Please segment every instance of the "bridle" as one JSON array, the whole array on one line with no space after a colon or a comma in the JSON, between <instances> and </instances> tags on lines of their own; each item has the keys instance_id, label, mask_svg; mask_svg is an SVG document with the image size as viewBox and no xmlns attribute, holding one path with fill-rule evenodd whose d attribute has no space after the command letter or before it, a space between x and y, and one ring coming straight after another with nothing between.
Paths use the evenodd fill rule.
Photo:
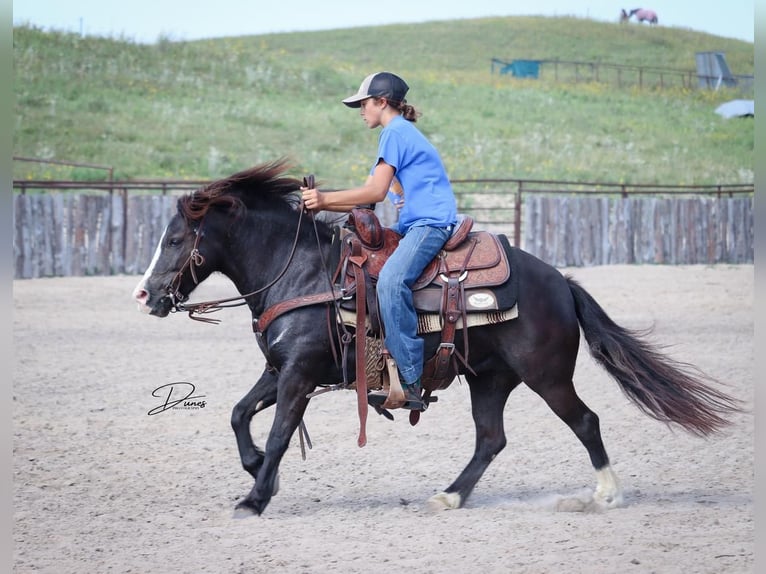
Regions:
<instances>
[{"instance_id":1,"label":"bridle","mask_svg":"<svg viewBox=\"0 0 766 574\"><path fill-rule=\"evenodd\" d=\"M296 253L303 217L307 211L301 199L299 206L299 215L295 234L289 255L283 268L270 282L260 288L245 294L227 298L187 304L189 296L181 293L179 289L184 274L188 268L195 285L200 284L195 270L205 264L205 258L199 250L199 245L204 234L203 229L205 221L204 215L200 223L195 232L195 241L187 259L165 288L172 305L171 312L187 312L190 318L198 321L217 324L220 320L195 316L211 313L226 308L241 306L247 304L247 298L261 293L269 289L279 281L287 271ZM314 175L308 175L303 182L305 187L314 188ZM319 239L316 221L312 218L316 237L319 246ZM238 303L228 304L237 301Z\"/></svg>"},{"instance_id":2,"label":"bridle","mask_svg":"<svg viewBox=\"0 0 766 574\"><path fill-rule=\"evenodd\" d=\"M199 244L203 235L202 231L204 224L204 217L200 224L194 231L195 235L195 239L193 247L187 259L171 280L166 287L166 292L172 303L172 312L182 310L183 303L188 299L188 295L184 295L179 291L183 275L188 267L195 285L199 284L196 273L196 268L201 267L206 260L199 250Z\"/></svg>"}]
</instances>

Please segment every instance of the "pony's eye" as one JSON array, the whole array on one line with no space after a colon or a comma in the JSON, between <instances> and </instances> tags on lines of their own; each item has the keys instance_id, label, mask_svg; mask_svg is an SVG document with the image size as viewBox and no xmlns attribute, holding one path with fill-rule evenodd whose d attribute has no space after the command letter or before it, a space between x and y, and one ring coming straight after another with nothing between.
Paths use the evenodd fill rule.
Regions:
<instances>
[{"instance_id":1,"label":"pony's eye","mask_svg":"<svg viewBox=\"0 0 766 574\"><path fill-rule=\"evenodd\" d=\"M175 247L179 246L182 242L181 239L177 238L170 238L168 241L168 245L171 247Z\"/></svg>"}]
</instances>

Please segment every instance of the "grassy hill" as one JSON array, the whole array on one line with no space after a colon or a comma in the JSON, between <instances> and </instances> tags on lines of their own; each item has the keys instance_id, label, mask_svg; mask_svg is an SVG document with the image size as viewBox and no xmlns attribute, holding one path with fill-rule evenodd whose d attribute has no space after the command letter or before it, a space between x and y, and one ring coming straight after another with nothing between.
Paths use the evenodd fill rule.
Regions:
<instances>
[{"instance_id":1,"label":"grassy hill","mask_svg":"<svg viewBox=\"0 0 766 574\"><path fill-rule=\"evenodd\" d=\"M364 75L384 68L401 74L411 86L408 100L424 113L417 124L440 149L452 178L507 177L639 183L696 184L753 182L753 120L724 120L712 112L720 102L741 96L732 90L618 88L606 83L565 83L545 77L528 81L490 72L492 57L591 61L693 70L696 51L724 51L734 74L753 74L754 44L683 29L613 24L575 18L507 17L241 37L185 42L162 40L150 46L114 38L81 37L71 33L45 32L33 27L14 27L15 105L14 155L114 165L116 178L208 179L220 177L254 164L286 156L294 162L294 176L312 172L329 188L358 184L368 171L378 132L366 129L356 111L346 108L338 100L355 91ZM89 170L14 162L14 178L99 178L102 174Z\"/></svg>"}]
</instances>

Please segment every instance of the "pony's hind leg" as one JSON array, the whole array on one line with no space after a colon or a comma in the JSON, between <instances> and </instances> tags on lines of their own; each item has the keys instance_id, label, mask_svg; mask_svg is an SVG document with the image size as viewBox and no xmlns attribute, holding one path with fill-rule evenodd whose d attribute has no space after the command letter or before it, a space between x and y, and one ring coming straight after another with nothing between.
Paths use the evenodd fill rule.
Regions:
<instances>
[{"instance_id":1,"label":"pony's hind leg","mask_svg":"<svg viewBox=\"0 0 766 574\"><path fill-rule=\"evenodd\" d=\"M475 451L470 461L458 477L445 491L435 495L428 500L428 509L435 511L460 508L464 503L491 462L506 445L503 417L504 408L510 393L519 383L519 379L505 374L495 373L492 377L485 376L480 380L476 377L467 377L470 389L472 412L476 433Z\"/></svg>"},{"instance_id":2,"label":"pony's hind leg","mask_svg":"<svg viewBox=\"0 0 766 574\"><path fill-rule=\"evenodd\" d=\"M256 478L264 458L264 453L253 442L250 430L251 420L256 413L275 404L277 395L277 372L268 366L252 389L237 403L232 412L231 425L234 432L243 468L254 478Z\"/></svg>"},{"instance_id":3,"label":"pony's hind leg","mask_svg":"<svg viewBox=\"0 0 766 574\"><path fill-rule=\"evenodd\" d=\"M611 466L602 440L598 416L584 404L577 394L572 381L568 380L566 384L546 385L542 387L535 385L529 385L531 389L540 395L554 412L574 433L586 449L596 473L597 483L592 502L599 508L613 508L621 506L623 502L622 492L618 479ZM560 509L577 510L584 510L585 506L568 504L566 500Z\"/></svg>"}]
</instances>

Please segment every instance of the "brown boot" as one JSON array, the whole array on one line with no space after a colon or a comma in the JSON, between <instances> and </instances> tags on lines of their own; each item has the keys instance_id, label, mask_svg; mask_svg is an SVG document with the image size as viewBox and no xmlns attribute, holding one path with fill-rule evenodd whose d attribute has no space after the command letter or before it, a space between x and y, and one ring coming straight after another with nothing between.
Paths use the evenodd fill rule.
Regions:
<instances>
[{"instance_id":1,"label":"brown boot","mask_svg":"<svg viewBox=\"0 0 766 574\"><path fill-rule=\"evenodd\" d=\"M414 384L401 384L405 395L405 402L402 408L412 410L424 411L427 407L427 403L422 400L422 390L420 380L419 378Z\"/></svg>"},{"instance_id":2,"label":"brown boot","mask_svg":"<svg viewBox=\"0 0 766 574\"><path fill-rule=\"evenodd\" d=\"M405 403L400 407L409 410L416 410L423 411L427 408L427 404L422 399L422 391L419 378L415 383L410 385L402 383L402 387L405 397ZM382 407L388 398L388 392L384 390L378 391L372 391L368 393L367 398L368 404L375 407Z\"/></svg>"}]
</instances>

